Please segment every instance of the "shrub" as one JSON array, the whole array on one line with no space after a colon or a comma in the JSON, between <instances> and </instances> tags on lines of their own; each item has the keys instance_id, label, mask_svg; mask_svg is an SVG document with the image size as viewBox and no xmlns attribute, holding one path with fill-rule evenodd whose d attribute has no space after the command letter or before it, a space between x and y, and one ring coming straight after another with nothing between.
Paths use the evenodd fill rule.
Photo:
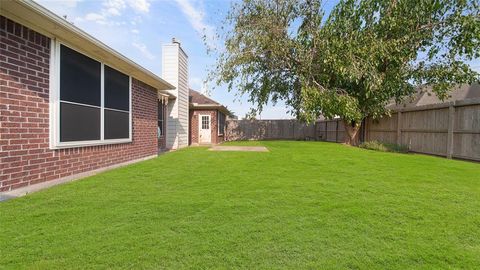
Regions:
<instances>
[{"instance_id":1,"label":"shrub","mask_svg":"<svg viewBox=\"0 0 480 270\"><path fill-rule=\"evenodd\" d=\"M358 146L361 148L378 151L387 152L407 153L408 151L408 147L404 145L395 144L389 143L383 143L376 141L367 141L369 142L364 142Z\"/></svg>"}]
</instances>

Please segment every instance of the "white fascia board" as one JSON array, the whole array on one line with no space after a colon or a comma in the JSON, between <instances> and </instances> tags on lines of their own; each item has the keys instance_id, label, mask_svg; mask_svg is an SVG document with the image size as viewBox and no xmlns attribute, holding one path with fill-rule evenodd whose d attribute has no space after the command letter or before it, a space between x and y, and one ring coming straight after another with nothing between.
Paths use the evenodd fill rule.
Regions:
<instances>
[{"instance_id":1,"label":"white fascia board","mask_svg":"<svg viewBox=\"0 0 480 270\"><path fill-rule=\"evenodd\" d=\"M150 71L139 65L67 21L40 5L30 0L22 1L1 1L0 8L0 14L50 38L58 38L79 50L85 52L90 56L99 60L159 90L166 90L175 89L175 87Z\"/></svg>"}]
</instances>

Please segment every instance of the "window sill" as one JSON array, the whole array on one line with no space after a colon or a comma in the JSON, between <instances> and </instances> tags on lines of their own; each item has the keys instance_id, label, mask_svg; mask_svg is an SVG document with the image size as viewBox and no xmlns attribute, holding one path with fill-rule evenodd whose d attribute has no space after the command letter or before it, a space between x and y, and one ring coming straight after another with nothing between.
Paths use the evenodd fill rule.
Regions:
<instances>
[{"instance_id":1,"label":"window sill","mask_svg":"<svg viewBox=\"0 0 480 270\"><path fill-rule=\"evenodd\" d=\"M110 145L114 144L131 143L133 139L112 139L114 140L94 141L73 142L68 142L60 143L56 145L50 146L50 149L54 150L55 149L61 149L76 148L93 146Z\"/></svg>"}]
</instances>

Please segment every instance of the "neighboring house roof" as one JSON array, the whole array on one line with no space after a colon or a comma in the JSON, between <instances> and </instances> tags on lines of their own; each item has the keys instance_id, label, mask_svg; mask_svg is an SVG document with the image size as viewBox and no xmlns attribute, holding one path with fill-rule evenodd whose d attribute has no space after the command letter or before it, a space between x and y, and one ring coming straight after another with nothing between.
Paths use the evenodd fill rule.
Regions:
<instances>
[{"instance_id":1,"label":"neighboring house roof","mask_svg":"<svg viewBox=\"0 0 480 270\"><path fill-rule=\"evenodd\" d=\"M468 84L463 84L456 87L449 93L449 97L442 101L436 95L432 90L432 87L418 88L416 92L413 96L406 99L403 103L397 104L393 101L388 104L386 108L394 111L398 110L407 109L411 109L416 107L430 105L446 103L454 101L457 101L473 99L480 99L480 83L474 83L470 85ZM321 121L328 120L322 115L315 121Z\"/></svg>"},{"instance_id":2,"label":"neighboring house roof","mask_svg":"<svg viewBox=\"0 0 480 270\"><path fill-rule=\"evenodd\" d=\"M400 104L397 104L393 102L388 105L387 104L387 108L393 110L406 108L410 108L427 105L438 104L449 102L469 99L480 98L480 83L475 83L470 85L468 84L464 84L454 88L449 94L449 97L443 100L443 101L439 99L433 91L431 87L419 88L414 96L409 98L404 102Z\"/></svg>"},{"instance_id":3,"label":"neighboring house roof","mask_svg":"<svg viewBox=\"0 0 480 270\"><path fill-rule=\"evenodd\" d=\"M226 115L230 115L230 112L226 107L212 99L204 95L199 92L192 89L190 89L189 92L189 98L190 108L195 109L216 109L226 114Z\"/></svg>"},{"instance_id":4,"label":"neighboring house roof","mask_svg":"<svg viewBox=\"0 0 480 270\"><path fill-rule=\"evenodd\" d=\"M1 1L0 8L1 14L6 17L22 24L50 38L58 38L69 46L73 47L80 52L83 52L115 68L159 90L164 90L175 89L175 87L150 71L142 67L113 49L91 36L63 18L60 17L35 2L29 0L27 1Z\"/></svg>"}]
</instances>

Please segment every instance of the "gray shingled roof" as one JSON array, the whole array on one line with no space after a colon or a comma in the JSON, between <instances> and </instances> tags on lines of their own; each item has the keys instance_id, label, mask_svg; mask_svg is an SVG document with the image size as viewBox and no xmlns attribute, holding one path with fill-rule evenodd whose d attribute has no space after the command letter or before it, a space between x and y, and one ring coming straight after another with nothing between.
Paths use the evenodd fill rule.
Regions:
<instances>
[{"instance_id":1,"label":"gray shingled roof","mask_svg":"<svg viewBox=\"0 0 480 270\"><path fill-rule=\"evenodd\" d=\"M438 98L434 92L433 94L431 87L420 89L417 92L413 97L407 99L404 103L400 104L391 103L386 107L393 110L404 108L409 108L426 105L437 104L460 100L470 99L475 98L480 98L480 83L475 83L470 85L464 84L454 88L449 94L449 97L443 101Z\"/></svg>"}]
</instances>

